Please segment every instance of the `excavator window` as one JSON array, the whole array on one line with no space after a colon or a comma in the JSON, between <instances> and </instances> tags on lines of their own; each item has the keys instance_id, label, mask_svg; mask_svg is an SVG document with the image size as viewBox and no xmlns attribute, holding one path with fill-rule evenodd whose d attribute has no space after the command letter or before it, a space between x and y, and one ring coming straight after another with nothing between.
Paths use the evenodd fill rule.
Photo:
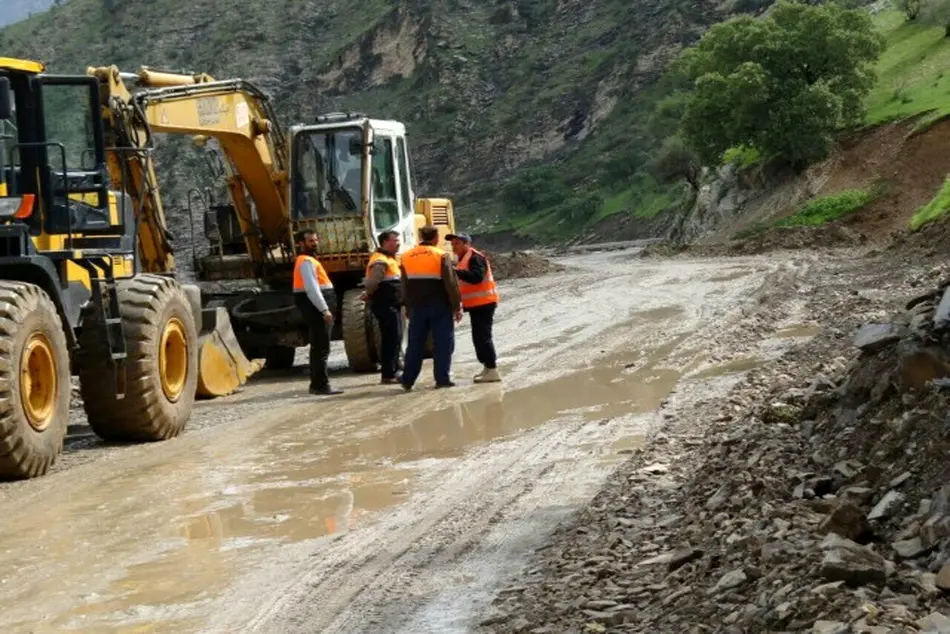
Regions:
<instances>
[{"instance_id":1,"label":"excavator window","mask_svg":"<svg viewBox=\"0 0 950 634\"><path fill-rule=\"evenodd\" d=\"M394 166L394 160L393 143L391 138L377 137L377 141L381 141L380 148L372 157L372 176L373 210L375 227L377 232L388 229L396 225L400 219L399 201L397 197L396 177Z\"/></svg>"},{"instance_id":2,"label":"excavator window","mask_svg":"<svg viewBox=\"0 0 950 634\"><path fill-rule=\"evenodd\" d=\"M362 132L359 128L352 127L330 130L318 130L299 132L294 138L292 151L294 156L292 192L294 218L315 218L319 217L360 214L361 189L360 184L360 157L350 155L349 148L352 140L361 140Z\"/></svg>"},{"instance_id":3,"label":"excavator window","mask_svg":"<svg viewBox=\"0 0 950 634\"><path fill-rule=\"evenodd\" d=\"M405 217L413 213L411 186L409 163L405 140L403 137L397 137L397 156L400 185L402 216Z\"/></svg>"}]
</instances>

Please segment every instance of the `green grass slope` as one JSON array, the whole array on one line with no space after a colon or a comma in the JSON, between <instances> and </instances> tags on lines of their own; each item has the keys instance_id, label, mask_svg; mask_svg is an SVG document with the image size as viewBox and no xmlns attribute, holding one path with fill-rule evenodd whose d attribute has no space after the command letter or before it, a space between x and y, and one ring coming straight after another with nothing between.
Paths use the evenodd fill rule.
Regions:
<instances>
[{"instance_id":1,"label":"green grass slope","mask_svg":"<svg viewBox=\"0 0 950 634\"><path fill-rule=\"evenodd\" d=\"M928 27L907 21L901 12L894 10L880 13L875 20L886 41L886 48L876 66L878 82L868 100L867 124L873 124L928 113L934 118L945 116L950 112L950 41L942 27Z\"/></svg>"}]
</instances>

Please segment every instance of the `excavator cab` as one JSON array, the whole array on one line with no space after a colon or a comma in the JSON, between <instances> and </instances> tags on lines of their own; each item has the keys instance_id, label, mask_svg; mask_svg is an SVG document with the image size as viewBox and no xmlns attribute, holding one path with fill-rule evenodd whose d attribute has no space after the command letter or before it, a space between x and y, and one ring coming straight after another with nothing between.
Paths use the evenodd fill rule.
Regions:
<instances>
[{"instance_id":1,"label":"excavator cab","mask_svg":"<svg viewBox=\"0 0 950 634\"><path fill-rule=\"evenodd\" d=\"M391 229L400 234L403 251L417 244L417 229L426 224L436 225L443 236L451 232L454 226L451 201L446 199L419 199L415 197L405 125L398 121L373 119L361 114L332 113L318 117L315 124L293 126L290 135L290 206L291 224L294 231L307 228L315 231L318 237L318 256L330 276L338 302L334 338L343 340L350 367L355 371L374 371L377 365L379 340L378 327L361 298L361 286L370 255L378 246L378 234Z\"/></svg>"},{"instance_id":2,"label":"excavator cab","mask_svg":"<svg viewBox=\"0 0 950 634\"><path fill-rule=\"evenodd\" d=\"M318 117L317 124L297 126L291 130L291 216L295 228L309 227L317 231L324 263L329 272L343 273L352 269L361 274L364 263L352 264L352 253L368 254L377 247L376 236L384 230L395 230L401 234L403 245L410 247L414 244L416 227L426 222L425 218L417 218L405 126L397 121L371 119L361 114L334 113Z\"/></svg>"}]
</instances>

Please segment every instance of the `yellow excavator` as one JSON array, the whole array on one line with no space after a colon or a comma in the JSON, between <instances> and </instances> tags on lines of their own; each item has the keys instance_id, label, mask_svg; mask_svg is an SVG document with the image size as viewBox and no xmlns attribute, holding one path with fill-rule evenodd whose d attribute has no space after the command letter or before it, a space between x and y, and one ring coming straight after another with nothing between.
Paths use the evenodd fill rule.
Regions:
<instances>
[{"instance_id":1,"label":"yellow excavator","mask_svg":"<svg viewBox=\"0 0 950 634\"><path fill-rule=\"evenodd\" d=\"M91 68L86 73L98 79L105 95L121 96L118 102L129 104L142 121L139 134L142 139L154 132L192 135L198 145L206 148L227 184L227 201L213 195L209 189L188 198L190 211L200 206L209 248L193 258L198 281L215 285L215 290L202 289L205 312L217 311L217 332L234 333L246 359L265 359L265 368L286 369L293 365L295 349L309 343L307 327L294 305L291 284L295 249L293 234L304 227L317 231L320 256L334 286L337 301L332 339L342 339L351 370L374 371L378 361L378 326L361 298L362 277L380 231L392 229L400 232L404 249L416 244L418 226L435 224L443 235L454 231L454 215L450 199L414 197L405 127L401 122L373 119L357 114L323 114L314 124L293 126L286 136L277 121L267 96L250 82L239 79L217 81L205 74L184 74L141 69L135 73L124 73L114 66ZM223 310L230 317L230 328L224 327ZM209 377L222 376L222 371L208 372ZM234 348L217 344L214 351ZM202 363L213 355L202 352Z\"/></svg>"}]
</instances>

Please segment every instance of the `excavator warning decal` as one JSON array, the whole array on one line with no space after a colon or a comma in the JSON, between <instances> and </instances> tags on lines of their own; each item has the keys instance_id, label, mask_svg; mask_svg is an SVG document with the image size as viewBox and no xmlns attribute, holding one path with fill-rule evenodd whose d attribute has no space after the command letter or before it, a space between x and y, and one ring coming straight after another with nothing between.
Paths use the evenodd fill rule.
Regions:
<instances>
[{"instance_id":1,"label":"excavator warning decal","mask_svg":"<svg viewBox=\"0 0 950 634\"><path fill-rule=\"evenodd\" d=\"M238 102L235 108L236 123L239 128L246 127L249 123L249 108L246 102Z\"/></svg>"},{"instance_id":2,"label":"excavator warning decal","mask_svg":"<svg viewBox=\"0 0 950 634\"><path fill-rule=\"evenodd\" d=\"M200 125L210 125L219 123L221 118L219 106L217 97L205 97L197 100L196 104L198 119Z\"/></svg>"}]
</instances>

